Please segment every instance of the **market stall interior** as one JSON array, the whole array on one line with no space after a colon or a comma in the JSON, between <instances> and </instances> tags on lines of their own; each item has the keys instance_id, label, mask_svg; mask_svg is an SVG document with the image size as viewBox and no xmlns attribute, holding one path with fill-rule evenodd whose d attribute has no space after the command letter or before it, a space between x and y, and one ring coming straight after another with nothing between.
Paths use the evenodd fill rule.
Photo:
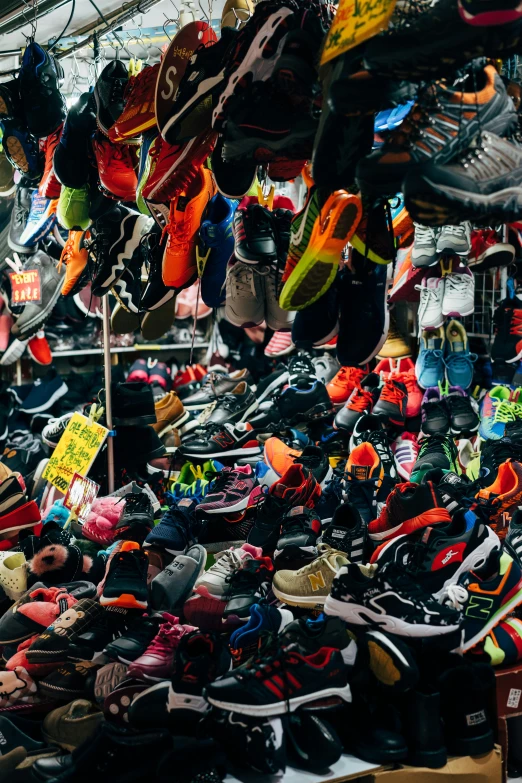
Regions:
<instances>
[{"instance_id":1,"label":"market stall interior","mask_svg":"<svg viewBox=\"0 0 522 783\"><path fill-rule=\"evenodd\" d=\"M428 783L452 779L491 783L522 778L522 64L521 0L385 0L371 4L317 0L142 0L121 4L113 0L5 0L0 18L0 783L168 783L288 783L356 780L365 783Z\"/></svg>"}]
</instances>

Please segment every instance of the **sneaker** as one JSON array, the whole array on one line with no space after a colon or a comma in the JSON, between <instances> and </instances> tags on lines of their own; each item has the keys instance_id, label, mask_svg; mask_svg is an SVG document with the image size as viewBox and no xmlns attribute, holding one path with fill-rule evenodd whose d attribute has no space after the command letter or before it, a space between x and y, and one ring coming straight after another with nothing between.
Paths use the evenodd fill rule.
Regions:
<instances>
[{"instance_id":1,"label":"sneaker","mask_svg":"<svg viewBox=\"0 0 522 783\"><path fill-rule=\"evenodd\" d=\"M497 625L522 602L522 567L507 553L499 549L498 554L481 568L463 575L458 583L462 590L462 597L458 595L458 600L463 602L463 640L460 648L463 653L472 649ZM481 607L481 612L474 610L477 605Z\"/></svg>"},{"instance_id":2,"label":"sneaker","mask_svg":"<svg viewBox=\"0 0 522 783\"><path fill-rule=\"evenodd\" d=\"M398 474L405 482L410 481L411 474L418 457L419 447L416 436L413 433L405 432L398 436L398 437L392 445L392 451L393 451Z\"/></svg>"},{"instance_id":3,"label":"sneaker","mask_svg":"<svg viewBox=\"0 0 522 783\"><path fill-rule=\"evenodd\" d=\"M443 311L443 305L445 294L446 278L429 277L423 279L420 285L415 287L420 291L420 301L418 313L418 320L420 329L425 330L439 329L443 325L445 318ZM455 292L453 285L451 287L451 303Z\"/></svg>"},{"instance_id":4,"label":"sneaker","mask_svg":"<svg viewBox=\"0 0 522 783\"><path fill-rule=\"evenodd\" d=\"M177 503L173 504L168 510L164 512L159 523L152 528L145 539L143 547L154 546L161 547L171 554L177 555L182 553L197 541L195 534L198 527L195 516L195 501L189 497L185 497Z\"/></svg>"},{"instance_id":5,"label":"sneaker","mask_svg":"<svg viewBox=\"0 0 522 783\"><path fill-rule=\"evenodd\" d=\"M511 364L519 360L522 355L522 309L520 299L516 296L501 301L495 311L494 316L495 336L491 353L493 361L498 362L504 361Z\"/></svg>"},{"instance_id":6,"label":"sneaker","mask_svg":"<svg viewBox=\"0 0 522 783\"><path fill-rule=\"evenodd\" d=\"M370 413L377 399L378 392L380 387L380 377L375 373L369 373L360 382L360 386L355 387L349 397L344 408L335 415L334 425L336 429L340 429L352 433L358 421L361 417Z\"/></svg>"},{"instance_id":7,"label":"sneaker","mask_svg":"<svg viewBox=\"0 0 522 783\"><path fill-rule=\"evenodd\" d=\"M366 525L376 516L377 493L383 485L385 478L384 466L375 447L370 442L363 442L351 451L345 467L344 479L343 500L352 503L357 509Z\"/></svg>"},{"instance_id":8,"label":"sneaker","mask_svg":"<svg viewBox=\"0 0 522 783\"><path fill-rule=\"evenodd\" d=\"M119 142L134 138L155 127L156 121L154 110L154 94L160 63L150 66L146 66L135 76L129 76L124 93L125 106L122 113L113 125L109 128L108 135L111 142Z\"/></svg>"},{"instance_id":9,"label":"sneaker","mask_svg":"<svg viewBox=\"0 0 522 783\"><path fill-rule=\"evenodd\" d=\"M375 541L387 540L404 534L408 534L431 525L446 522L451 522L451 517L442 502L434 485L430 482L420 485L407 482L395 487L388 497L386 506L381 512L379 518L370 522L368 529L370 538Z\"/></svg>"},{"instance_id":10,"label":"sneaker","mask_svg":"<svg viewBox=\"0 0 522 783\"><path fill-rule=\"evenodd\" d=\"M419 386L425 389L436 386L444 380L445 370L445 364L444 360L446 335L443 326L436 330L422 330L420 337L420 349L415 368L415 372Z\"/></svg>"},{"instance_id":11,"label":"sneaker","mask_svg":"<svg viewBox=\"0 0 522 783\"><path fill-rule=\"evenodd\" d=\"M256 272L254 268L232 257L227 265L226 276L226 290L225 313L227 320L231 323L242 328L259 325L263 322L265 315L264 286L261 276Z\"/></svg>"},{"instance_id":12,"label":"sneaker","mask_svg":"<svg viewBox=\"0 0 522 783\"><path fill-rule=\"evenodd\" d=\"M160 137L156 138L150 150L151 163L148 175L142 189L142 196L147 204L163 202L167 203L173 200L182 192L188 190L192 182L198 177L198 173L211 152L216 137L208 128L203 131L184 143L172 145Z\"/></svg>"},{"instance_id":13,"label":"sneaker","mask_svg":"<svg viewBox=\"0 0 522 783\"><path fill-rule=\"evenodd\" d=\"M249 670L240 669L210 684L207 689L207 697L210 704L218 708L240 714L261 717L279 715L294 711L304 704L335 696L346 702L351 702L351 691L346 679L346 674L341 653L330 648L323 648L313 655L306 657L292 650L280 648L274 656L255 661ZM280 677L271 673L276 662L287 672L296 691L286 688L284 694L278 684ZM260 694L258 688L261 684L265 686ZM243 671L248 671L248 676L243 675ZM255 676L259 670L260 677Z\"/></svg>"},{"instance_id":14,"label":"sneaker","mask_svg":"<svg viewBox=\"0 0 522 783\"><path fill-rule=\"evenodd\" d=\"M442 312L444 317L464 317L470 315L474 312L475 288L475 280L474 275L469 268L465 268L462 272L458 271L449 275L444 278L444 293L442 301Z\"/></svg>"},{"instance_id":15,"label":"sneaker","mask_svg":"<svg viewBox=\"0 0 522 783\"><path fill-rule=\"evenodd\" d=\"M62 227L69 230L80 230L84 231L90 226L91 222L89 215L90 200L88 188L69 188L62 185L57 207L57 220Z\"/></svg>"},{"instance_id":16,"label":"sneaker","mask_svg":"<svg viewBox=\"0 0 522 783\"><path fill-rule=\"evenodd\" d=\"M154 511L150 496L145 492L138 492L136 493L130 493L125 496L125 504L119 520L116 526L116 534L117 538L123 538L133 541L133 536L138 534L138 530L142 529L140 537L140 542L154 526Z\"/></svg>"},{"instance_id":17,"label":"sneaker","mask_svg":"<svg viewBox=\"0 0 522 783\"><path fill-rule=\"evenodd\" d=\"M52 354L47 340L43 331L39 331L28 341L27 348L28 353L32 360L41 365L48 366L52 364Z\"/></svg>"},{"instance_id":18,"label":"sneaker","mask_svg":"<svg viewBox=\"0 0 522 783\"><path fill-rule=\"evenodd\" d=\"M449 411L451 426L451 433L458 437L475 433L479 428L478 406L475 400L467 395L465 391L459 387L450 387L446 399Z\"/></svg>"},{"instance_id":19,"label":"sneaker","mask_svg":"<svg viewBox=\"0 0 522 783\"><path fill-rule=\"evenodd\" d=\"M513 261L515 254L515 249L513 245L500 242L497 233L494 229L483 229L479 230L473 230L471 234L471 250L469 254L467 264L475 270L483 270L508 265Z\"/></svg>"},{"instance_id":20,"label":"sneaker","mask_svg":"<svg viewBox=\"0 0 522 783\"><path fill-rule=\"evenodd\" d=\"M188 633L196 630L193 626L180 624L179 618L164 612L158 632L143 654L130 664L128 671L130 677L153 682L159 682L171 679L174 670L176 650L182 637Z\"/></svg>"},{"instance_id":21,"label":"sneaker","mask_svg":"<svg viewBox=\"0 0 522 783\"><path fill-rule=\"evenodd\" d=\"M31 197L32 191L28 188L17 185L15 193L13 208L11 213L8 238L8 244L11 250L23 254L32 252L33 249L21 243L21 237L24 232L31 206Z\"/></svg>"},{"instance_id":22,"label":"sneaker","mask_svg":"<svg viewBox=\"0 0 522 783\"><path fill-rule=\"evenodd\" d=\"M25 227L20 237L20 244L30 247L36 245L39 240L49 234L56 221L56 213L57 203L56 199L50 200L41 196L36 189L32 194L31 199L31 206Z\"/></svg>"},{"instance_id":23,"label":"sneaker","mask_svg":"<svg viewBox=\"0 0 522 783\"><path fill-rule=\"evenodd\" d=\"M255 199L255 203L241 202L234 215L233 228L235 243L235 257L245 264L255 265L260 264L271 264L277 261L277 248L275 230L275 226L270 212Z\"/></svg>"},{"instance_id":24,"label":"sneaker","mask_svg":"<svg viewBox=\"0 0 522 783\"><path fill-rule=\"evenodd\" d=\"M378 399L373 408L373 415L378 416L386 422L398 426L403 426L406 419L406 412L408 396L406 386L392 377L384 383Z\"/></svg>"},{"instance_id":25,"label":"sneaker","mask_svg":"<svg viewBox=\"0 0 522 783\"><path fill-rule=\"evenodd\" d=\"M437 233L435 229L415 223L415 228L414 243L411 254L411 262L414 267L418 268L422 268L434 266L438 262L437 241Z\"/></svg>"},{"instance_id":26,"label":"sneaker","mask_svg":"<svg viewBox=\"0 0 522 783\"><path fill-rule=\"evenodd\" d=\"M250 466L244 466L232 470L226 467L213 479L203 503L198 505L198 513L209 514L225 514L244 510L247 506L250 495L256 484L256 479Z\"/></svg>"},{"instance_id":27,"label":"sneaker","mask_svg":"<svg viewBox=\"0 0 522 783\"><path fill-rule=\"evenodd\" d=\"M74 414L72 412L64 414L62 417L56 418L50 418L48 422L42 430L42 439L45 444L51 448L56 448L61 437L65 431L71 419Z\"/></svg>"},{"instance_id":28,"label":"sneaker","mask_svg":"<svg viewBox=\"0 0 522 783\"><path fill-rule=\"evenodd\" d=\"M489 511L489 522L492 528L501 539L505 538L507 531L508 518L512 515L520 503L522 496L522 465L515 461L509 461L501 464L498 469L497 475L493 482L478 492L475 496L479 502L485 504Z\"/></svg>"},{"instance_id":29,"label":"sneaker","mask_svg":"<svg viewBox=\"0 0 522 783\"><path fill-rule=\"evenodd\" d=\"M54 260L42 251L38 250L32 257L25 262L24 269L37 269L40 277L41 299L40 303L28 302L12 327L12 334L22 340L27 339L37 333L48 319L60 295L64 273L58 270Z\"/></svg>"},{"instance_id":30,"label":"sneaker","mask_svg":"<svg viewBox=\"0 0 522 783\"><path fill-rule=\"evenodd\" d=\"M215 555L215 563L196 580L194 591L199 595L221 599L225 597L231 575L241 568L245 561L251 559L259 559L262 555L262 549L246 543L237 548L232 547Z\"/></svg>"},{"instance_id":31,"label":"sneaker","mask_svg":"<svg viewBox=\"0 0 522 783\"><path fill-rule=\"evenodd\" d=\"M467 146L482 129L500 133L509 133L516 120L513 104L495 67L486 66L484 70L471 78L462 91L453 89L441 82L418 99L404 122L426 129L429 144L423 145L417 138L413 139L410 134L404 134L401 127L390 135L383 146L361 161L356 169L359 186L366 192L392 194L400 191L402 182L410 170L414 171L429 158L432 165L443 164L465 152ZM464 114L463 105L473 104L474 110ZM423 224L421 216L412 214L413 218ZM437 253L440 241L440 235L437 241ZM469 226L467 235L469 252ZM442 114L437 113L442 106Z\"/></svg>"},{"instance_id":32,"label":"sneaker","mask_svg":"<svg viewBox=\"0 0 522 783\"><path fill-rule=\"evenodd\" d=\"M482 439L487 440L493 439L498 440L504 436L506 428L506 424L519 418L522 414L522 409L518 403L519 395L518 390L513 391L510 387L498 385L489 390L481 401L479 434Z\"/></svg>"},{"instance_id":33,"label":"sneaker","mask_svg":"<svg viewBox=\"0 0 522 783\"><path fill-rule=\"evenodd\" d=\"M520 170L522 164L521 149L511 142L486 131L474 140L462 156L463 164L459 160L444 164L428 163L411 172L404 180L403 190L407 209L414 218L435 224L457 223L464 219L474 223L486 220L493 224L516 221L519 215L518 209L515 205L519 196L519 186L511 184L511 174Z\"/></svg>"},{"instance_id":34,"label":"sneaker","mask_svg":"<svg viewBox=\"0 0 522 783\"><path fill-rule=\"evenodd\" d=\"M181 452L184 457L207 458L226 456L243 456L259 454L262 450L255 436L255 432L249 423L239 423L235 424L225 423L221 425L214 425L210 428L207 428L207 432L196 436L181 447Z\"/></svg>"},{"instance_id":35,"label":"sneaker","mask_svg":"<svg viewBox=\"0 0 522 783\"><path fill-rule=\"evenodd\" d=\"M124 96L129 78L128 70L123 62L114 60L108 64L99 75L94 88L94 99L96 103L96 116L98 126L107 137L110 129L122 114L124 107Z\"/></svg>"},{"instance_id":36,"label":"sneaker","mask_svg":"<svg viewBox=\"0 0 522 783\"><path fill-rule=\"evenodd\" d=\"M511 518L506 536L504 540L504 547L520 564L522 557L522 509L517 509Z\"/></svg>"},{"instance_id":37,"label":"sneaker","mask_svg":"<svg viewBox=\"0 0 522 783\"><path fill-rule=\"evenodd\" d=\"M426 389L423 399L422 410L422 414L421 433L426 436L441 434L446 436L450 427L450 415L447 400L447 398L442 396L439 387L432 387Z\"/></svg>"},{"instance_id":38,"label":"sneaker","mask_svg":"<svg viewBox=\"0 0 522 783\"><path fill-rule=\"evenodd\" d=\"M274 554L274 563L277 570L299 568L307 562L314 560L317 554L317 541L321 532L321 520L313 510L302 506L295 506L281 518L281 531Z\"/></svg>"},{"instance_id":39,"label":"sneaker","mask_svg":"<svg viewBox=\"0 0 522 783\"><path fill-rule=\"evenodd\" d=\"M498 7L497 5L493 6L486 0L459 0L458 5L459 12L463 20L468 24L484 27L492 25L504 25L519 20L522 16L522 12L518 4L512 0L507 0Z\"/></svg>"},{"instance_id":40,"label":"sneaker","mask_svg":"<svg viewBox=\"0 0 522 783\"><path fill-rule=\"evenodd\" d=\"M406 338L399 329L393 316L390 312L389 327L386 339L379 350L377 358L382 359L388 358L395 359L404 359L411 356L411 349Z\"/></svg>"},{"instance_id":41,"label":"sneaker","mask_svg":"<svg viewBox=\"0 0 522 783\"><path fill-rule=\"evenodd\" d=\"M162 619L159 615L149 617L143 614L134 620L130 628L119 637L115 639L106 646L104 650L105 654L111 659L118 660L125 664L129 664L143 654L157 633Z\"/></svg>"},{"instance_id":42,"label":"sneaker","mask_svg":"<svg viewBox=\"0 0 522 783\"><path fill-rule=\"evenodd\" d=\"M295 350L295 346L292 340L292 334L289 332L275 331L266 347L265 346L264 352L267 357L278 357L287 355Z\"/></svg>"},{"instance_id":43,"label":"sneaker","mask_svg":"<svg viewBox=\"0 0 522 783\"><path fill-rule=\"evenodd\" d=\"M27 660L31 663L60 663L66 661L69 656L69 650L71 643L75 642L80 634L86 631L105 610L93 599L86 598L79 601L73 606L65 610L30 646L26 651Z\"/></svg>"},{"instance_id":44,"label":"sneaker","mask_svg":"<svg viewBox=\"0 0 522 783\"><path fill-rule=\"evenodd\" d=\"M148 382L127 382L121 383L113 383L111 391L113 410L113 421L115 425L124 426L133 426L157 423L152 389Z\"/></svg>"},{"instance_id":45,"label":"sneaker","mask_svg":"<svg viewBox=\"0 0 522 783\"><path fill-rule=\"evenodd\" d=\"M148 562L145 554L139 550L139 545L131 541L124 541L121 550L112 557L99 603L103 606L118 606L133 609L146 609L148 604L147 579Z\"/></svg>"},{"instance_id":46,"label":"sneaker","mask_svg":"<svg viewBox=\"0 0 522 783\"><path fill-rule=\"evenodd\" d=\"M258 652L260 640L268 633L274 632L278 634L293 621L293 614L287 609L277 607L262 603L252 605L250 612L250 618L247 624L235 630L230 637L230 648L235 664L243 663Z\"/></svg>"},{"instance_id":47,"label":"sneaker","mask_svg":"<svg viewBox=\"0 0 522 783\"><path fill-rule=\"evenodd\" d=\"M356 367L341 367L335 376L326 386L330 398L335 405L340 405L346 402L355 388L359 385L367 373L362 368Z\"/></svg>"},{"instance_id":48,"label":"sneaker","mask_svg":"<svg viewBox=\"0 0 522 783\"><path fill-rule=\"evenodd\" d=\"M233 391L241 381L253 382L248 370L239 370L226 375L211 372L203 376L204 382L202 386L192 394L183 397L183 403L186 410L193 411L202 410L214 403L223 396Z\"/></svg>"},{"instance_id":49,"label":"sneaker","mask_svg":"<svg viewBox=\"0 0 522 783\"><path fill-rule=\"evenodd\" d=\"M299 310L312 304L327 291L336 276L339 266L340 255L344 247L350 240L362 216L362 206L359 198L344 191L336 191L323 202L314 198L317 192L312 190L309 194L298 225L290 234L290 240L297 253L297 260L289 253L284 275L285 283L280 296L280 305L287 310ZM292 222L292 228L297 220L296 215ZM315 209L310 208L315 199Z\"/></svg>"},{"instance_id":50,"label":"sneaker","mask_svg":"<svg viewBox=\"0 0 522 783\"><path fill-rule=\"evenodd\" d=\"M210 307L219 307L226 303L226 299L222 290L225 282L227 264L234 250L234 244L232 228L233 217L237 204L235 200L225 198L218 192L210 201L203 215L199 233L199 242L197 248L198 258L206 258L201 283L201 297L206 305Z\"/></svg>"},{"instance_id":51,"label":"sneaker","mask_svg":"<svg viewBox=\"0 0 522 783\"><path fill-rule=\"evenodd\" d=\"M232 423L249 419L250 415L257 409L258 403L254 393L245 381L241 381L229 394L225 394L218 400L216 405L206 420L205 424L224 424L225 422Z\"/></svg>"},{"instance_id":52,"label":"sneaker","mask_svg":"<svg viewBox=\"0 0 522 783\"><path fill-rule=\"evenodd\" d=\"M385 424L382 418L373 414L363 415L357 422L350 438L349 447L351 453L357 447L364 443L369 443L376 451L383 466L385 474L391 478L396 479L397 473L392 453L390 449L387 432L386 433Z\"/></svg>"},{"instance_id":53,"label":"sneaker","mask_svg":"<svg viewBox=\"0 0 522 783\"><path fill-rule=\"evenodd\" d=\"M64 119L66 114L66 105L60 90L60 86L64 76L63 68L57 60L34 41L31 41L24 52L18 78L19 89L24 115L29 131L39 138L48 136L55 132L57 128Z\"/></svg>"},{"instance_id":54,"label":"sneaker","mask_svg":"<svg viewBox=\"0 0 522 783\"><path fill-rule=\"evenodd\" d=\"M458 386L464 389L468 389L472 383L473 377L473 364L477 358L476 354L470 353L468 339L466 331L463 325L459 321L451 320L446 327L445 354L444 361L447 379L450 386Z\"/></svg>"},{"instance_id":55,"label":"sneaker","mask_svg":"<svg viewBox=\"0 0 522 783\"><path fill-rule=\"evenodd\" d=\"M332 405L324 384L319 381L309 382L304 378L300 378L296 385L288 386L280 395L277 400L277 406L282 419L290 426L303 421L320 420L328 417L333 411Z\"/></svg>"},{"instance_id":56,"label":"sneaker","mask_svg":"<svg viewBox=\"0 0 522 783\"><path fill-rule=\"evenodd\" d=\"M330 595L326 599L324 610L327 615L336 616L353 625L366 627L373 626L383 631L389 631L396 635L417 638L440 636L458 631L461 621L461 614L457 610L441 604L428 593L424 591L412 577L395 563L388 563L372 576L366 575L362 567L351 564L342 569L333 583Z\"/></svg>"},{"instance_id":57,"label":"sneaker","mask_svg":"<svg viewBox=\"0 0 522 783\"><path fill-rule=\"evenodd\" d=\"M207 552L203 546L195 544L182 553L178 554L171 563L153 577L151 584L151 604L155 611L163 610L177 613L179 608L183 606L192 593L195 583L204 572L207 558ZM161 568L161 562L157 569Z\"/></svg>"},{"instance_id":58,"label":"sneaker","mask_svg":"<svg viewBox=\"0 0 522 783\"><path fill-rule=\"evenodd\" d=\"M458 450L452 438L441 435L433 435L422 440L419 455L412 471L412 481L420 481L426 472L437 468L459 474L460 471L458 465Z\"/></svg>"},{"instance_id":59,"label":"sneaker","mask_svg":"<svg viewBox=\"0 0 522 783\"><path fill-rule=\"evenodd\" d=\"M46 411L52 407L58 399L66 395L68 391L68 387L54 368L51 368L44 378L38 378L34 383L31 391L22 404L21 409L26 413L34 414Z\"/></svg>"},{"instance_id":60,"label":"sneaker","mask_svg":"<svg viewBox=\"0 0 522 783\"><path fill-rule=\"evenodd\" d=\"M252 606L261 600L266 599L270 591L274 568L271 558L267 556L244 561L241 567L230 576L227 591L224 598L226 605L223 612L223 621L226 622L230 618L238 619L244 621L249 619Z\"/></svg>"},{"instance_id":61,"label":"sneaker","mask_svg":"<svg viewBox=\"0 0 522 783\"><path fill-rule=\"evenodd\" d=\"M471 226L469 222L465 221L456 225L446 224L442 226L437 236L437 253L440 255L457 255L467 257L471 249Z\"/></svg>"},{"instance_id":62,"label":"sneaker","mask_svg":"<svg viewBox=\"0 0 522 783\"><path fill-rule=\"evenodd\" d=\"M53 161L54 151L59 141L63 126L61 123L56 130L45 139L44 146L44 152L45 160L44 173L39 185L39 191L42 196L49 199L59 198L61 190L61 185L54 172Z\"/></svg>"},{"instance_id":63,"label":"sneaker","mask_svg":"<svg viewBox=\"0 0 522 783\"><path fill-rule=\"evenodd\" d=\"M335 550L345 553L349 561L353 563L363 563L367 560L366 555L368 548L368 536L367 529L357 509L349 503L343 503L337 507L328 526L323 532L321 538L321 543Z\"/></svg>"},{"instance_id":64,"label":"sneaker","mask_svg":"<svg viewBox=\"0 0 522 783\"><path fill-rule=\"evenodd\" d=\"M95 266L94 277L92 281L92 291L95 296L103 296L122 275L125 269L129 265L142 237L150 229L150 219L125 207L118 206L95 222L91 231L93 244L90 250L95 258Z\"/></svg>"},{"instance_id":65,"label":"sneaker","mask_svg":"<svg viewBox=\"0 0 522 783\"><path fill-rule=\"evenodd\" d=\"M265 312L265 319L267 327L274 330L291 330L295 317L295 311L289 312L281 307L279 299L279 294L281 287L281 281L282 273L276 264L268 267L262 279L264 286ZM283 210L276 210L276 213Z\"/></svg>"},{"instance_id":66,"label":"sneaker","mask_svg":"<svg viewBox=\"0 0 522 783\"><path fill-rule=\"evenodd\" d=\"M60 261L66 264L65 276L63 280L61 292L63 296L74 295L82 285L87 276L86 272L88 261L88 251L86 245L90 239L90 232L71 230L69 236L62 251Z\"/></svg>"}]
</instances>

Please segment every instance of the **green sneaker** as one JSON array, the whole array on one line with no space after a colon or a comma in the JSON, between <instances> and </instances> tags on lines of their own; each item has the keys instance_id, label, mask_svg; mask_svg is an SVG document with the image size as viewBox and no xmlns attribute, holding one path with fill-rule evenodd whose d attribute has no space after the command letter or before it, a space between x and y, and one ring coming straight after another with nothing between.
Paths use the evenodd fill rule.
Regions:
<instances>
[{"instance_id":1,"label":"green sneaker","mask_svg":"<svg viewBox=\"0 0 522 783\"><path fill-rule=\"evenodd\" d=\"M89 215L90 200L88 188L84 187L79 189L75 189L62 186L57 209L57 217L58 221L65 229L72 230L85 230L90 226L91 222Z\"/></svg>"},{"instance_id":2,"label":"green sneaker","mask_svg":"<svg viewBox=\"0 0 522 783\"><path fill-rule=\"evenodd\" d=\"M409 481L416 483L420 483L422 479L429 470L440 469L445 473L450 472L460 475L461 471L458 459L458 450L453 438L440 435L433 435L422 439L420 450Z\"/></svg>"}]
</instances>

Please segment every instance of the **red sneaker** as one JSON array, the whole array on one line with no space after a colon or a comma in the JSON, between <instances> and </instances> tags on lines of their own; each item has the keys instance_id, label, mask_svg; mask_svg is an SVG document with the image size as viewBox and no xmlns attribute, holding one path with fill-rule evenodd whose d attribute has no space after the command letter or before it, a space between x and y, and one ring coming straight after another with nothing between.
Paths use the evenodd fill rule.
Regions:
<instances>
[{"instance_id":1,"label":"red sneaker","mask_svg":"<svg viewBox=\"0 0 522 783\"><path fill-rule=\"evenodd\" d=\"M392 373L391 377L394 381L402 383L406 387L407 395L406 418L411 418L420 415L423 396L423 393L418 385L414 370L407 372Z\"/></svg>"},{"instance_id":2,"label":"red sneaker","mask_svg":"<svg viewBox=\"0 0 522 783\"><path fill-rule=\"evenodd\" d=\"M407 253L401 264L397 266L397 270L389 296L389 302L404 301L419 301L420 295L417 286L419 286L427 273L426 268L413 266L411 258L411 248Z\"/></svg>"},{"instance_id":3,"label":"red sneaker","mask_svg":"<svg viewBox=\"0 0 522 783\"><path fill-rule=\"evenodd\" d=\"M142 192L143 198L156 202L170 201L187 188L196 178L199 170L211 153L215 145L216 134L209 130L181 145L170 145L159 136L150 152L152 158L151 171Z\"/></svg>"},{"instance_id":4,"label":"red sneaker","mask_svg":"<svg viewBox=\"0 0 522 783\"><path fill-rule=\"evenodd\" d=\"M106 195L111 198L124 201L135 201L136 196L137 178L134 159L129 145L115 145L99 133L93 139L93 148L95 155L100 183Z\"/></svg>"},{"instance_id":5,"label":"red sneaker","mask_svg":"<svg viewBox=\"0 0 522 783\"><path fill-rule=\"evenodd\" d=\"M363 378L367 375L367 371L359 367L341 367L335 376L326 386L329 395L331 400L334 404L342 404L346 402L353 391L360 383Z\"/></svg>"},{"instance_id":6,"label":"red sneaker","mask_svg":"<svg viewBox=\"0 0 522 783\"><path fill-rule=\"evenodd\" d=\"M40 182L38 189L40 195L49 199L59 198L61 191L61 185L54 172L53 163L54 152L59 142L63 126L62 123L56 131L45 139L44 146L45 165L44 169L44 173Z\"/></svg>"},{"instance_id":7,"label":"red sneaker","mask_svg":"<svg viewBox=\"0 0 522 783\"><path fill-rule=\"evenodd\" d=\"M40 331L28 341L27 349L32 359L37 363L41 365L52 365L52 354L47 340L43 331Z\"/></svg>"},{"instance_id":8,"label":"red sneaker","mask_svg":"<svg viewBox=\"0 0 522 783\"><path fill-rule=\"evenodd\" d=\"M451 522L450 514L444 506L436 488L431 481L420 485L408 482L396 485L388 497L386 504L379 517L371 522L368 527L370 538L375 541L383 541L405 534L409 534L426 527Z\"/></svg>"},{"instance_id":9,"label":"red sneaker","mask_svg":"<svg viewBox=\"0 0 522 783\"><path fill-rule=\"evenodd\" d=\"M496 231L492 229L486 229L482 230L473 230L471 236L471 250L468 259L468 265L482 270L500 266L506 266L513 262L515 255L515 248L510 244L500 242Z\"/></svg>"},{"instance_id":10,"label":"red sneaker","mask_svg":"<svg viewBox=\"0 0 522 783\"><path fill-rule=\"evenodd\" d=\"M189 365L183 370L178 371L173 381L173 387L176 389L189 383L196 381L200 381L207 373L206 369L198 364L193 365Z\"/></svg>"},{"instance_id":11,"label":"red sneaker","mask_svg":"<svg viewBox=\"0 0 522 783\"><path fill-rule=\"evenodd\" d=\"M156 125L155 110L155 90L157 77L160 66L160 62L150 67L144 67L142 71L135 76L130 76L125 89L124 95L125 105L121 115L108 132L109 139L113 142L117 142L134 138L139 136Z\"/></svg>"},{"instance_id":12,"label":"red sneaker","mask_svg":"<svg viewBox=\"0 0 522 783\"><path fill-rule=\"evenodd\" d=\"M387 380L391 374L397 374L408 373L415 370L415 365L413 361L410 357L402 357L397 359L389 358L385 358L380 360L374 369L374 372L379 374L383 380Z\"/></svg>"}]
</instances>

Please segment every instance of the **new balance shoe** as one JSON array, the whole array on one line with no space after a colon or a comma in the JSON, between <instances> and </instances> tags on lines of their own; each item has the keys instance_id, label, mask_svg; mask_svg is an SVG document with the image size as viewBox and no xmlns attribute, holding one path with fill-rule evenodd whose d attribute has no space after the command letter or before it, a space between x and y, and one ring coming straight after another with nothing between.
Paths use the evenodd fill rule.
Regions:
<instances>
[{"instance_id":1,"label":"new balance shoe","mask_svg":"<svg viewBox=\"0 0 522 783\"><path fill-rule=\"evenodd\" d=\"M247 507L250 495L256 484L256 479L251 467L247 465L233 469L225 468L213 478L204 501L198 505L198 513L209 514L226 514L244 510Z\"/></svg>"},{"instance_id":2,"label":"new balance shoe","mask_svg":"<svg viewBox=\"0 0 522 783\"><path fill-rule=\"evenodd\" d=\"M435 486L430 482L419 485L407 482L395 487L388 497L386 505L381 512L379 517L370 522L368 529L370 538L375 541L382 541L415 531L435 524L451 522L451 518Z\"/></svg>"},{"instance_id":3,"label":"new balance shoe","mask_svg":"<svg viewBox=\"0 0 522 783\"><path fill-rule=\"evenodd\" d=\"M256 437L255 432L249 423L241 423L235 424L225 423L221 425L212 425L201 435L197 434L180 449L181 454L186 457L217 458L221 456L246 456L260 454L262 450Z\"/></svg>"},{"instance_id":4,"label":"new balance shoe","mask_svg":"<svg viewBox=\"0 0 522 783\"><path fill-rule=\"evenodd\" d=\"M412 472L412 481L416 482L420 481L427 471L435 468L439 468L443 470L459 473L458 460L458 450L452 437L435 434L428 437L422 440L418 457Z\"/></svg>"},{"instance_id":5,"label":"new balance shoe","mask_svg":"<svg viewBox=\"0 0 522 783\"><path fill-rule=\"evenodd\" d=\"M421 267L422 268L434 266L438 262L437 241L437 231L430 227L415 223L414 243L411 254L411 261L414 267Z\"/></svg>"},{"instance_id":6,"label":"new balance shoe","mask_svg":"<svg viewBox=\"0 0 522 783\"><path fill-rule=\"evenodd\" d=\"M339 617L349 624L366 627L372 627L401 636L417 638L436 637L459 631L461 621L461 613L455 609L441 604L421 588L411 575L394 563L389 563L372 576L366 575L364 567L351 564L342 569L333 583L331 591L324 605L325 614Z\"/></svg>"}]
</instances>

